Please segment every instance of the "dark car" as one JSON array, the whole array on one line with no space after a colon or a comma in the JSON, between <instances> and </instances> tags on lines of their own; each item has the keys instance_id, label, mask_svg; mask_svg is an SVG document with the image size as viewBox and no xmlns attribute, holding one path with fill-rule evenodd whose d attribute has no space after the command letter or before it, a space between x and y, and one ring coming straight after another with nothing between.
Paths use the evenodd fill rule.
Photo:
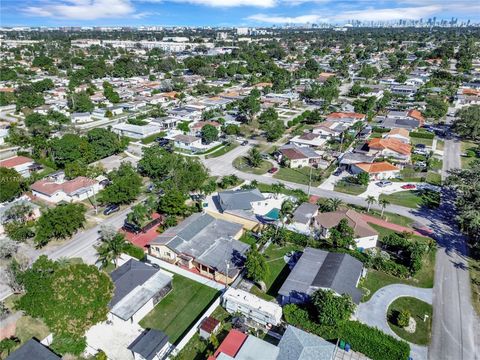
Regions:
<instances>
[{"instance_id":1,"label":"dark car","mask_svg":"<svg viewBox=\"0 0 480 360\"><path fill-rule=\"evenodd\" d=\"M272 167L272 168L268 170L268 173L272 174L278 171L278 168L274 167Z\"/></svg>"},{"instance_id":2,"label":"dark car","mask_svg":"<svg viewBox=\"0 0 480 360\"><path fill-rule=\"evenodd\" d=\"M124 230L128 232L135 233L133 234L138 234L143 231L142 230L139 226L136 225L131 223L125 222L122 228Z\"/></svg>"},{"instance_id":3,"label":"dark car","mask_svg":"<svg viewBox=\"0 0 480 360\"><path fill-rule=\"evenodd\" d=\"M118 212L120 210L120 206L115 204L110 204L112 205L108 205L103 212L104 215L109 215L113 213Z\"/></svg>"},{"instance_id":4,"label":"dark car","mask_svg":"<svg viewBox=\"0 0 480 360\"><path fill-rule=\"evenodd\" d=\"M164 147L168 145L169 145L170 141L168 139L159 137L159 138L156 139L156 143L157 142L159 146Z\"/></svg>"},{"instance_id":5,"label":"dark car","mask_svg":"<svg viewBox=\"0 0 480 360\"><path fill-rule=\"evenodd\" d=\"M415 147L415 148L420 149L425 149L426 147L426 145L424 144L418 143L420 144L416 144Z\"/></svg>"},{"instance_id":6,"label":"dark car","mask_svg":"<svg viewBox=\"0 0 480 360\"><path fill-rule=\"evenodd\" d=\"M99 183L99 185L106 187L107 186L111 184L110 180L108 179L103 179L105 180L101 180Z\"/></svg>"},{"instance_id":7,"label":"dark car","mask_svg":"<svg viewBox=\"0 0 480 360\"><path fill-rule=\"evenodd\" d=\"M244 146L248 145L248 141L246 140L245 140L240 144L243 146Z\"/></svg>"},{"instance_id":8,"label":"dark car","mask_svg":"<svg viewBox=\"0 0 480 360\"><path fill-rule=\"evenodd\" d=\"M344 169L338 168L333 174L334 176L338 176L342 174L343 170Z\"/></svg>"}]
</instances>

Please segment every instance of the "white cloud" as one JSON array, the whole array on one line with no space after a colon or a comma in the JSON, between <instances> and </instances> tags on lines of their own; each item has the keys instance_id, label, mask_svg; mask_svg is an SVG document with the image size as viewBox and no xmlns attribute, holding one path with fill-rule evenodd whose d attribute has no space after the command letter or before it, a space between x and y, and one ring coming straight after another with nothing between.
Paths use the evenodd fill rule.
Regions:
<instances>
[{"instance_id":1,"label":"white cloud","mask_svg":"<svg viewBox=\"0 0 480 360\"><path fill-rule=\"evenodd\" d=\"M401 19L410 20L416 20L433 15L442 10L442 7L437 5L430 5L428 6L395 8L389 8L379 9L371 8L360 10L346 11L330 17L334 20L351 20L368 21L372 20L383 21L388 21Z\"/></svg>"},{"instance_id":2,"label":"white cloud","mask_svg":"<svg viewBox=\"0 0 480 360\"><path fill-rule=\"evenodd\" d=\"M278 0L138 0L142 2L147 2L158 3L170 1L170 2L185 3L189 3L195 5L200 5L214 7L221 7L225 8L246 6L266 8L274 7L278 4Z\"/></svg>"},{"instance_id":3,"label":"white cloud","mask_svg":"<svg viewBox=\"0 0 480 360\"><path fill-rule=\"evenodd\" d=\"M135 15L135 9L129 0L55 0L57 1L45 2L43 6L30 6L23 9L24 14L33 16L59 18L67 20L93 20L103 18L112 18L126 16Z\"/></svg>"},{"instance_id":4,"label":"white cloud","mask_svg":"<svg viewBox=\"0 0 480 360\"><path fill-rule=\"evenodd\" d=\"M281 24L287 23L296 24L317 23L323 20L321 16L313 14L296 16L297 17L279 16L264 14L256 14L248 17L247 19L250 20L257 21L262 23Z\"/></svg>"}]
</instances>

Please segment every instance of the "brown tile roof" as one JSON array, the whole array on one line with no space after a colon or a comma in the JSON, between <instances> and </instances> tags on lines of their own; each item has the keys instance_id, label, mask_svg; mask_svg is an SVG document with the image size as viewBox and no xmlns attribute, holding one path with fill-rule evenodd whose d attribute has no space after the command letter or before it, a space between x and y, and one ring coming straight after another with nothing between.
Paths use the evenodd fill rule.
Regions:
<instances>
[{"instance_id":1,"label":"brown tile roof","mask_svg":"<svg viewBox=\"0 0 480 360\"><path fill-rule=\"evenodd\" d=\"M335 112L330 114L327 117L327 119L334 118L334 119L349 118L354 118L361 119L367 116L364 114L357 113L353 112Z\"/></svg>"},{"instance_id":2,"label":"brown tile roof","mask_svg":"<svg viewBox=\"0 0 480 360\"><path fill-rule=\"evenodd\" d=\"M280 152L286 157L291 160L304 159L308 158L307 157L299 151L295 149L291 148L287 148L289 149L281 149Z\"/></svg>"},{"instance_id":3,"label":"brown tile roof","mask_svg":"<svg viewBox=\"0 0 480 360\"><path fill-rule=\"evenodd\" d=\"M413 109L415 110L410 110L407 115L419 121L421 126L422 125L423 125L425 121L425 119L421 113L420 111Z\"/></svg>"},{"instance_id":4,"label":"brown tile roof","mask_svg":"<svg viewBox=\"0 0 480 360\"><path fill-rule=\"evenodd\" d=\"M318 138L319 136L318 134L310 133L306 133L302 134L299 138L305 140L312 140Z\"/></svg>"},{"instance_id":5,"label":"brown tile roof","mask_svg":"<svg viewBox=\"0 0 480 360\"><path fill-rule=\"evenodd\" d=\"M203 320L200 326L200 328L208 333L212 333L215 329L220 323L220 321L214 318L209 316Z\"/></svg>"},{"instance_id":6,"label":"brown tile roof","mask_svg":"<svg viewBox=\"0 0 480 360\"><path fill-rule=\"evenodd\" d=\"M404 137L409 138L409 131L407 129L403 128L394 128L389 131L388 135L400 135Z\"/></svg>"},{"instance_id":7,"label":"brown tile roof","mask_svg":"<svg viewBox=\"0 0 480 360\"><path fill-rule=\"evenodd\" d=\"M217 122L213 121L200 121L196 123L191 127L196 129L199 128L199 129L203 128L203 126L207 125L211 125L215 127L219 127L222 125Z\"/></svg>"},{"instance_id":8,"label":"brown tile roof","mask_svg":"<svg viewBox=\"0 0 480 360\"><path fill-rule=\"evenodd\" d=\"M27 163L34 162L34 160L24 156L16 156L14 157L0 161L0 167L11 168L13 168L19 165L25 164Z\"/></svg>"},{"instance_id":9,"label":"brown tile roof","mask_svg":"<svg viewBox=\"0 0 480 360\"><path fill-rule=\"evenodd\" d=\"M31 185L31 189L33 190L50 196L54 194L59 191L63 191L64 193L69 194L73 193L83 188L87 188L95 185L98 181L81 176L71 180L69 180L62 183L56 183L55 181L47 179L40 180Z\"/></svg>"},{"instance_id":10,"label":"brown tile roof","mask_svg":"<svg viewBox=\"0 0 480 360\"><path fill-rule=\"evenodd\" d=\"M355 237L364 237L378 235L378 232L371 227L362 217L360 214L353 210L341 210L333 212L319 213L315 218L316 222L323 227L329 229L337 226L339 222L343 219L347 219L349 225L354 231Z\"/></svg>"},{"instance_id":11,"label":"brown tile roof","mask_svg":"<svg viewBox=\"0 0 480 360\"><path fill-rule=\"evenodd\" d=\"M410 155L412 147L408 144L406 144L397 139L391 139L375 138L369 141L368 145L370 149L379 150L388 149L404 155Z\"/></svg>"},{"instance_id":12,"label":"brown tile roof","mask_svg":"<svg viewBox=\"0 0 480 360\"><path fill-rule=\"evenodd\" d=\"M393 165L387 162L377 162L373 163L358 163L353 165L366 172L370 174L373 173L378 173L390 171L399 171L400 169Z\"/></svg>"},{"instance_id":13,"label":"brown tile roof","mask_svg":"<svg viewBox=\"0 0 480 360\"><path fill-rule=\"evenodd\" d=\"M464 95L473 95L480 96L480 90L479 90L468 88L464 89L462 91L463 96Z\"/></svg>"}]
</instances>

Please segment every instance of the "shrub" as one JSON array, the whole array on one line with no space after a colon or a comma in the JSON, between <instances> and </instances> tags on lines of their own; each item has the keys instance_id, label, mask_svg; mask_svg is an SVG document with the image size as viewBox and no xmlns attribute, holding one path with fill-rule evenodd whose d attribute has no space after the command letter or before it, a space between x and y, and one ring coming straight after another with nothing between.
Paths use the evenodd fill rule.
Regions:
<instances>
[{"instance_id":1,"label":"shrub","mask_svg":"<svg viewBox=\"0 0 480 360\"><path fill-rule=\"evenodd\" d=\"M403 328L408 326L410 321L411 314L410 313L407 309L404 309L399 312L398 312L396 320L398 326L402 327Z\"/></svg>"},{"instance_id":2,"label":"shrub","mask_svg":"<svg viewBox=\"0 0 480 360\"><path fill-rule=\"evenodd\" d=\"M86 340L85 336L78 338L71 337L67 335L55 335L51 345L51 349L60 354L69 354L78 355L82 354L86 347Z\"/></svg>"},{"instance_id":3,"label":"shrub","mask_svg":"<svg viewBox=\"0 0 480 360\"><path fill-rule=\"evenodd\" d=\"M427 139L434 139L435 135L433 133L427 132L415 131L411 131L409 134L410 137L420 138Z\"/></svg>"},{"instance_id":4,"label":"shrub","mask_svg":"<svg viewBox=\"0 0 480 360\"><path fill-rule=\"evenodd\" d=\"M145 256L144 250L143 249L132 244L128 244L125 248L124 252L129 255L139 260L142 260Z\"/></svg>"}]
</instances>

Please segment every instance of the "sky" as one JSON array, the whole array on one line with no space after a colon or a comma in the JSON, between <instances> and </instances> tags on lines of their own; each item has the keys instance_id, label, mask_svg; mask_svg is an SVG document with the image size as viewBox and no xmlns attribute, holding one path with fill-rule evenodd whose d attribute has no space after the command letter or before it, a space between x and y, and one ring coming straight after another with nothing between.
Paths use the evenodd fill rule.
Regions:
<instances>
[{"instance_id":1,"label":"sky","mask_svg":"<svg viewBox=\"0 0 480 360\"><path fill-rule=\"evenodd\" d=\"M401 19L414 20L433 18L446 19L453 17L463 20L469 19L475 22L480 22L480 1L470 0L0 0L0 26L137 26L146 25L169 26L246 26L255 27L275 25L292 24L323 23L342 24L352 19L366 21L375 20L393 21Z\"/></svg>"}]
</instances>

